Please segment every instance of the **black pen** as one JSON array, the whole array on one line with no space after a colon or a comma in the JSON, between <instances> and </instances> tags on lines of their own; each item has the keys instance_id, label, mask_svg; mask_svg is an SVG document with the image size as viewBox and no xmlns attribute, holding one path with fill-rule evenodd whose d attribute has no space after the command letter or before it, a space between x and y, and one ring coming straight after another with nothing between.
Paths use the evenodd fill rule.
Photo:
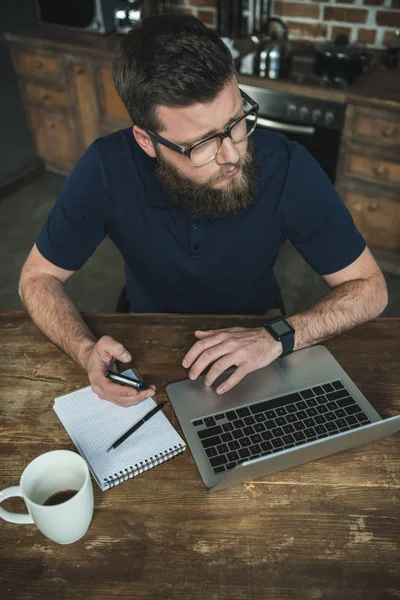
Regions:
<instances>
[{"instance_id":1,"label":"black pen","mask_svg":"<svg viewBox=\"0 0 400 600\"><path fill-rule=\"evenodd\" d=\"M145 387L143 382L136 379L131 378L126 375L121 374L108 370L105 372L105 376L112 381L121 385L129 386L139 390L141 390Z\"/></svg>"},{"instance_id":2,"label":"black pen","mask_svg":"<svg viewBox=\"0 0 400 600\"><path fill-rule=\"evenodd\" d=\"M118 447L121 444L129 437L147 421L151 418L167 404L167 402L161 402L155 407L151 410L140 420L134 425L125 433L113 443L107 451L107 452Z\"/></svg>"}]
</instances>

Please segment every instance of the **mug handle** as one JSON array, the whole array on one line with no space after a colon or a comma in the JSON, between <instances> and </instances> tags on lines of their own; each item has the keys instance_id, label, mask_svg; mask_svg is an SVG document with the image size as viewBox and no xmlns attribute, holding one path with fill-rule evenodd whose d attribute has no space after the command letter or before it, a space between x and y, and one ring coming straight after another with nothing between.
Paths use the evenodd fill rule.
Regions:
<instances>
[{"instance_id":1,"label":"mug handle","mask_svg":"<svg viewBox=\"0 0 400 600\"><path fill-rule=\"evenodd\" d=\"M33 524L34 522L33 518L29 513L21 514L17 513L13 513L4 509L0 507L0 517L8 522L18 524ZM20 486L13 486L0 491L0 503L6 499L12 497L19 497L23 498Z\"/></svg>"}]
</instances>

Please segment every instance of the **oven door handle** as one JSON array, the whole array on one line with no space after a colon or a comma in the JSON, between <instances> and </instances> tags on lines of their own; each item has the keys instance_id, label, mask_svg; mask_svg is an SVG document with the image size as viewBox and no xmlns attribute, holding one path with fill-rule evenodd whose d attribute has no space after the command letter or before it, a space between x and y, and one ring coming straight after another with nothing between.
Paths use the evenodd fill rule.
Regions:
<instances>
[{"instance_id":1,"label":"oven door handle","mask_svg":"<svg viewBox=\"0 0 400 600\"><path fill-rule=\"evenodd\" d=\"M315 127L309 126L305 126L285 123L262 118L259 117L257 121L257 126L261 126L263 128L272 129L284 132L285 133L295 133L311 136L315 134Z\"/></svg>"}]
</instances>

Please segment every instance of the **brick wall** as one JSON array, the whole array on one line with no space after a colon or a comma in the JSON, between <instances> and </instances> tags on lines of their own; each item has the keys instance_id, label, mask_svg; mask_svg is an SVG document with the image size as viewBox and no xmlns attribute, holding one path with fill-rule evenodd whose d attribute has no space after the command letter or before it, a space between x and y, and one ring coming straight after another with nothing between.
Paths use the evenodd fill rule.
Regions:
<instances>
[{"instance_id":1,"label":"brick wall","mask_svg":"<svg viewBox=\"0 0 400 600\"><path fill-rule=\"evenodd\" d=\"M301 39L318 40L333 39L340 33L347 34L351 42L361 42L371 47L382 48L395 41L395 30L400 28L400 0L297 0L272 0L272 16L277 16L283 19L288 26L291 39ZM216 27L216 0L175 0L174 5L182 10L193 14L212 27Z\"/></svg>"}]
</instances>

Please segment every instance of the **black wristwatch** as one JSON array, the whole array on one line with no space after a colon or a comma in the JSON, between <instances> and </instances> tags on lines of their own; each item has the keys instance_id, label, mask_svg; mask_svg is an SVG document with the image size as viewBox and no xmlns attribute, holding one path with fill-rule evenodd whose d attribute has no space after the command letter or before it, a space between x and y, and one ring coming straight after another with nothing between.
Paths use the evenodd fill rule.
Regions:
<instances>
[{"instance_id":1,"label":"black wristwatch","mask_svg":"<svg viewBox=\"0 0 400 600\"><path fill-rule=\"evenodd\" d=\"M283 357L293 352L294 346L294 337L295 331L291 325L282 317L276 317L266 321L264 324L265 328L275 340L280 341L283 345L283 351L280 357Z\"/></svg>"}]
</instances>

